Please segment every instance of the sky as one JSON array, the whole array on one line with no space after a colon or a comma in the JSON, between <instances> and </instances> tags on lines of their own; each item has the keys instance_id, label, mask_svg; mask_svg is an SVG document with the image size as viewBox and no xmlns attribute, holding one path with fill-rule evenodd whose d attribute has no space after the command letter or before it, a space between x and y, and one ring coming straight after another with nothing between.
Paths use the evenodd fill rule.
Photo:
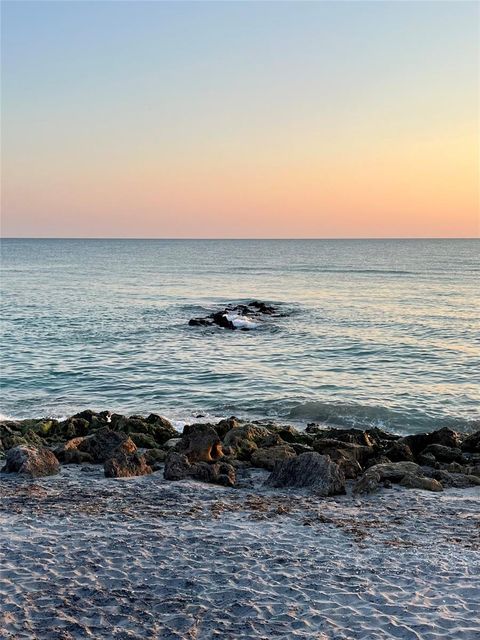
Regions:
<instances>
[{"instance_id":1,"label":"sky","mask_svg":"<svg viewBox=\"0 0 480 640\"><path fill-rule=\"evenodd\" d=\"M2 1L2 149L1 233L7 237L299 238L360 237L477 237L479 233L479 4L470 1L202 2L85 1L55 2Z\"/></svg>"}]
</instances>

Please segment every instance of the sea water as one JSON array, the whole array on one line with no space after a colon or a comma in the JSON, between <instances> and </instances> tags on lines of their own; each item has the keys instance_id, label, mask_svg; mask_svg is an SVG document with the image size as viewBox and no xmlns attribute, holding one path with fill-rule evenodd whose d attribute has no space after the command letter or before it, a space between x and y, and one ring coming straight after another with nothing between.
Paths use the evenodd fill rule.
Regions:
<instances>
[{"instance_id":1,"label":"sea water","mask_svg":"<svg viewBox=\"0 0 480 640\"><path fill-rule=\"evenodd\" d=\"M479 417L480 362L479 320L480 240L72 240L6 239L1 242L1 413L10 417L65 416L86 408L131 414L157 412L179 422L197 416L267 418L299 424L323 422L344 426L382 426L403 434L447 425L471 431ZM280 317L267 318L251 331L188 326L188 319L256 299L278 306Z\"/></svg>"}]
</instances>

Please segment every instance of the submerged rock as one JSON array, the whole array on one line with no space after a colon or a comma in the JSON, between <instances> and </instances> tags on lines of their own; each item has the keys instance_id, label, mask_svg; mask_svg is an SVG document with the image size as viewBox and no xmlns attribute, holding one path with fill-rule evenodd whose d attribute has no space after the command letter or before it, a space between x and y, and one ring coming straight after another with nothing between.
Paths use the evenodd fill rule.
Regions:
<instances>
[{"instance_id":1,"label":"submerged rock","mask_svg":"<svg viewBox=\"0 0 480 640\"><path fill-rule=\"evenodd\" d=\"M254 301L246 305L241 304L231 307L227 307L203 317L192 318L188 321L189 326L218 326L226 329L233 330L239 329L244 330L248 330L255 329L262 320L262 316L276 315L277 311L275 307L259 301Z\"/></svg>"},{"instance_id":2,"label":"submerged rock","mask_svg":"<svg viewBox=\"0 0 480 640\"><path fill-rule=\"evenodd\" d=\"M8 473L16 473L34 478L38 477L54 475L58 473L60 468L59 462L53 453L48 449L44 447L39 448L31 446L20 445L9 450L6 457L6 463L2 471Z\"/></svg>"},{"instance_id":3,"label":"submerged rock","mask_svg":"<svg viewBox=\"0 0 480 640\"><path fill-rule=\"evenodd\" d=\"M276 487L311 487L314 492L321 496L331 496L345 493L345 476L339 466L328 457L315 452L308 452L291 459L276 463L273 471L267 480L267 484Z\"/></svg>"}]
</instances>

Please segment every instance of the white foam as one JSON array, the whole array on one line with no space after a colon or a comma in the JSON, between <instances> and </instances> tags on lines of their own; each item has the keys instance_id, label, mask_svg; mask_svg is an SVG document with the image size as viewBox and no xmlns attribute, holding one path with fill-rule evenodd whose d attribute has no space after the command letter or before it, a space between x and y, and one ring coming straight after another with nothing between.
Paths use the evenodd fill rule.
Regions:
<instances>
[{"instance_id":1,"label":"white foam","mask_svg":"<svg viewBox=\"0 0 480 640\"><path fill-rule=\"evenodd\" d=\"M257 328L258 324L249 319L245 316L239 315L235 313L228 313L223 315L236 327L240 329L244 328L249 329L253 329Z\"/></svg>"}]
</instances>

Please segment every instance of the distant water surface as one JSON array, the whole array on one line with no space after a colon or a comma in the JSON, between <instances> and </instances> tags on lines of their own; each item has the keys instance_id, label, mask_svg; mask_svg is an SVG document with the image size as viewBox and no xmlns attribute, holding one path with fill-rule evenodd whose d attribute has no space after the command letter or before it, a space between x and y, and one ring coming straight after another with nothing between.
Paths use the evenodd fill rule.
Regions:
<instances>
[{"instance_id":1,"label":"distant water surface","mask_svg":"<svg viewBox=\"0 0 480 640\"><path fill-rule=\"evenodd\" d=\"M479 321L480 240L292 240L288 241L158 240L7 240L2 241L1 278L2 328L1 351L2 394L1 413L12 417L63 416L88 407L128 413L159 412L175 420L188 420L192 415L267 417L297 422L324 421L339 425L381 425L401 433L429 429L446 424L469 431L479 417L480 361ZM230 303L247 302L256 299L278 304L284 315L251 332L187 326L190 317L208 313Z\"/></svg>"}]
</instances>

